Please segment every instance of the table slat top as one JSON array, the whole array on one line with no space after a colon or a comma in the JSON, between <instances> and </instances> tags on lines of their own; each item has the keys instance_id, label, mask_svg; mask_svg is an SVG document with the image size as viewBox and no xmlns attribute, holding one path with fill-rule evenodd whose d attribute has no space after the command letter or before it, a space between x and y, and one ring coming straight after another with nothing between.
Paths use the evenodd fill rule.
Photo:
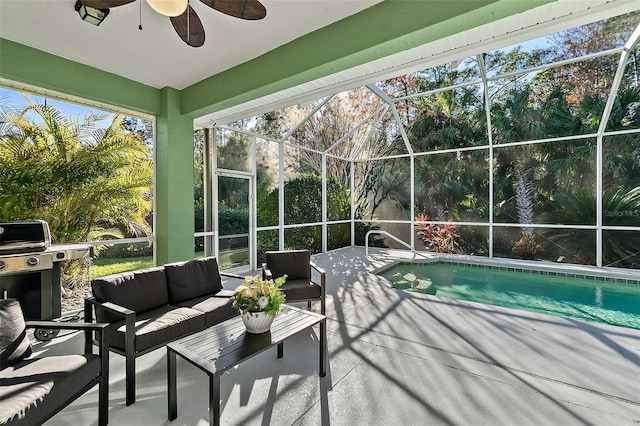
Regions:
<instances>
[{"instance_id":1,"label":"table slat top","mask_svg":"<svg viewBox=\"0 0 640 426\"><path fill-rule=\"evenodd\" d=\"M285 309L276 316L269 332L258 334L247 333L241 317L235 317L201 331L170 343L167 346L184 358L211 374L219 374L243 361L296 334L325 320L325 316L316 313L285 305Z\"/></svg>"}]
</instances>

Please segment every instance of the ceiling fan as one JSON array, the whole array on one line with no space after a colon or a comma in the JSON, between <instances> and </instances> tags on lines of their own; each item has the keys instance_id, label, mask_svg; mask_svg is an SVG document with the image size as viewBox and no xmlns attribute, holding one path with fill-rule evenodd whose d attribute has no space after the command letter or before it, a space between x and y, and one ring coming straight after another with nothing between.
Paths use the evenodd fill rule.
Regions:
<instances>
[{"instance_id":1,"label":"ceiling fan","mask_svg":"<svg viewBox=\"0 0 640 426\"><path fill-rule=\"evenodd\" d=\"M204 28L200 19L193 8L189 4L189 0L146 0L150 7L160 14L170 17L171 22L176 32L185 43L193 47L199 47L203 45L205 40ZM222 13L244 20L260 20L266 16L266 8L257 0L199 0L204 4ZM107 9L132 3L137 0L80 0L83 5L96 9Z\"/></svg>"}]
</instances>

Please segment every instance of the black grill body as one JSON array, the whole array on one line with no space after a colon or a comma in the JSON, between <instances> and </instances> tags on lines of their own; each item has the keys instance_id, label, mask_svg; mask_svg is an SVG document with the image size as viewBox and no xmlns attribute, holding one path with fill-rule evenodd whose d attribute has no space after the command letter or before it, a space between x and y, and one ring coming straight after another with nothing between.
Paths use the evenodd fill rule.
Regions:
<instances>
[{"instance_id":1,"label":"black grill body","mask_svg":"<svg viewBox=\"0 0 640 426\"><path fill-rule=\"evenodd\" d=\"M26 320L49 320L61 317L61 262L65 261L85 258L90 255L90 246L83 244L70 244L52 245L49 227L46 221L38 220L26 222L10 222L0 223L0 298L15 298L19 300Z\"/></svg>"}]
</instances>

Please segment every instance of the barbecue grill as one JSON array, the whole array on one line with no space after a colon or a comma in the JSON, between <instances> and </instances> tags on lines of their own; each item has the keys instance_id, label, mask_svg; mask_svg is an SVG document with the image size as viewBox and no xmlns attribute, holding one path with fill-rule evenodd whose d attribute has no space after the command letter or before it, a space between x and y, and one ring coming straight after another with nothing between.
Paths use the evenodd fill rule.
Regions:
<instances>
[{"instance_id":1,"label":"barbecue grill","mask_svg":"<svg viewBox=\"0 0 640 426\"><path fill-rule=\"evenodd\" d=\"M26 320L49 320L61 318L61 261L80 259L89 256L91 246L83 244L68 244L52 245L50 233L47 222L40 220L34 221L0 223L0 298L17 298L22 306ZM58 333L37 329L34 336L40 340L48 340Z\"/></svg>"}]
</instances>

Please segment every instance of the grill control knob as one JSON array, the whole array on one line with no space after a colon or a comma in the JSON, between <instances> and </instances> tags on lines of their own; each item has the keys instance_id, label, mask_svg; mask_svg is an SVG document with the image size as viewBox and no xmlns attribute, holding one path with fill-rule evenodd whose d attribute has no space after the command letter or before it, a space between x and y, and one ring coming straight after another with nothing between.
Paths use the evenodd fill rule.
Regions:
<instances>
[{"instance_id":1,"label":"grill control knob","mask_svg":"<svg viewBox=\"0 0 640 426\"><path fill-rule=\"evenodd\" d=\"M7 263L5 261L1 260L0 261L0 270L4 270L7 266Z\"/></svg>"},{"instance_id":2,"label":"grill control knob","mask_svg":"<svg viewBox=\"0 0 640 426\"><path fill-rule=\"evenodd\" d=\"M40 259L37 257L29 257L27 260L27 265L32 266L36 266L40 263Z\"/></svg>"}]
</instances>

